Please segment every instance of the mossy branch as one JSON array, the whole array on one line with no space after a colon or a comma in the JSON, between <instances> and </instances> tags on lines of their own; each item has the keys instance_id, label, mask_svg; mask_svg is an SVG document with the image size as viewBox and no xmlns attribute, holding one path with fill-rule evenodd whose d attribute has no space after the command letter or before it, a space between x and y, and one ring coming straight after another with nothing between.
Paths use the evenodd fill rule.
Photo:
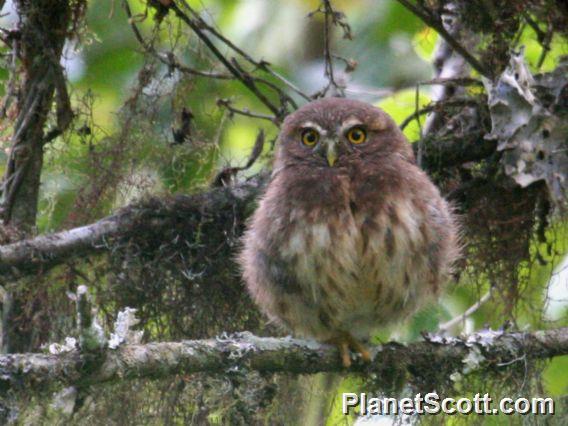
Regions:
<instances>
[{"instance_id":1,"label":"mossy branch","mask_svg":"<svg viewBox=\"0 0 568 426\"><path fill-rule=\"evenodd\" d=\"M181 195L173 197L154 198L127 206L116 213L91 224L10 244L0 246L0 276L16 278L48 270L52 267L84 255L88 255L108 250L112 247L111 240L117 237L128 237L140 233L140 227L151 228L156 231L170 227L178 220L182 220L189 224L195 224L195 230L204 219L213 220L227 212L242 217L246 217L246 211L258 196L266 181L266 175L259 175L253 179L232 187L216 188L192 195Z\"/></svg>"},{"instance_id":2,"label":"mossy branch","mask_svg":"<svg viewBox=\"0 0 568 426\"><path fill-rule=\"evenodd\" d=\"M254 370L265 373L285 372L295 374L307 374L344 371L336 348L314 342L289 338L262 338L243 332L221 338L140 344L124 344L115 349L108 349L97 364L92 362L93 355L76 350L57 355L31 353L2 355L0 359L0 389L7 389L39 392L52 384L75 385L83 386L139 378L156 379L182 374L190 374L199 372L228 374L232 371ZM393 342L371 348L372 362L368 365L356 361L348 371L370 374L374 373L379 377L396 372L402 372L417 380L431 376L463 374L478 370L489 371L510 368L519 363L523 365L528 360L547 359L556 356L568 354L568 327L543 331L527 332L508 332L484 330L465 338L446 338L435 335L426 336L425 340L405 345Z\"/></svg>"}]
</instances>

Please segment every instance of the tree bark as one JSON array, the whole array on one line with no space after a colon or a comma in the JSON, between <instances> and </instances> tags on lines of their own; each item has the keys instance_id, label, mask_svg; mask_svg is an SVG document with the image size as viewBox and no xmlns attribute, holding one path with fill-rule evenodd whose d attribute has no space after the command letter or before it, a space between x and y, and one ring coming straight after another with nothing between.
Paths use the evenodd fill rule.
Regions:
<instances>
[{"instance_id":1,"label":"tree bark","mask_svg":"<svg viewBox=\"0 0 568 426\"><path fill-rule=\"evenodd\" d=\"M70 2L66 0L20 0L15 2L20 22L18 28L11 38L11 46L14 57L20 59L20 67L11 70L14 82L21 72L22 78L21 85L17 89L17 116L11 141L11 148L4 177L0 189L0 219L20 234L31 234L35 228L43 160L44 145L62 132L72 120L72 113L63 70L59 62L68 33L71 17L71 9ZM15 350L20 351L27 348L31 339L29 333L21 330L19 325L29 320L24 308L26 301L5 291L2 304L2 315L5 320L3 324L1 345L3 351ZM57 105L56 126L49 133L44 131L54 99ZM16 95L13 93L7 93L8 97Z\"/></svg>"},{"instance_id":2,"label":"tree bark","mask_svg":"<svg viewBox=\"0 0 568 426\"><path fill-rule=\"evenodd\" d=\"M372 362L368 365L358 361L347 370L343 367L336 348L315 342L288 338L261 338L245 332L222 338L202 340L125 345L96 354L86 353L75 350L59 355L29 353L0 356L0 388L38 392L48 385L55 383L67 385L86 385L138 378L157 379L179 374L189 374L198 372L224 373L231 369L254 370L266 373L286 372L296 374L312 374L322 372L355 372L376 373L377 377L394 371L403 372L417 379L434 376L448 376L453 373L465 374L478 370L501 370L518 363L568 354L568 327L543 331L505 333L501 331L483 330L466 338L441 337L436 335L426 336L426 340L405 345L393 342L371 348Z\"/></svg>"},{"instance_id":3,"label":"tree bark","mask_svg":"<svg viewBox=\"0 0 568 426\"><path fill-rule=\"evenodd\" d=\"M12 139L12 146L2 186L2 198L0 204L0 211L5 224L10 224L25 232L30 232L35 225L37 211L41 172L43 163L43 150L46 139L44 129L52 104L56 90L58 91L58 124L69 123L71 116L62 68L59 63L66 37L71 15L69 2L65 0L43 0L35 1L19 0L16 4L20 20L18 35L12 39L12 47L21 59L23 79L17 104L18 115L16 119Z\"/></svg>"}]
</instances>

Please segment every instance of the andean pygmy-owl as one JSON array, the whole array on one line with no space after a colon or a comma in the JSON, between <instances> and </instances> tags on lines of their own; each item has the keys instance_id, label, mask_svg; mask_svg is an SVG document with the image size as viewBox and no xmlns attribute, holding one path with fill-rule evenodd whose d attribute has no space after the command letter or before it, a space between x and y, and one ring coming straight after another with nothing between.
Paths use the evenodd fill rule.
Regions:
<instances>
[{"instance_id":1,"label":"andean pygmy-owl","mask_svg":"<svg viewBox=\"0 0 568 426\"><path fill-rule=\"evenodd\" d=\"M350 366L350 349L360 353L363 359L369 360L369 353L362 344L378 326L402 320L439 291L449 278L452 264L458 253L457 225L450 208L428 176L416 165L411 147L393 120L383 111L369 104L347 99L329 98L309 103L287 117L280 133L272 178L244 236L244 246L239 258L247 288L258 306L271 318L298 335L337 345L344 365Z\"/></svg>"}]
</instances>

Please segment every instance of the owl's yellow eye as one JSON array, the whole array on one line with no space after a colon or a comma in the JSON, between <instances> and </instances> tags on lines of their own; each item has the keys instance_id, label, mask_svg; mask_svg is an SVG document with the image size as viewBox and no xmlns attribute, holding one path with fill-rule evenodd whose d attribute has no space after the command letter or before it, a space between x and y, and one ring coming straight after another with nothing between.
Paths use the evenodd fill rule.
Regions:
<instances>
[{"instance_id":1,"label":"owl's yellow eye","mask_svg":"<svg viewBox=\"0 0 568 426\"><path fill-rule=\"evenodd\" d=\"M317 131L313 129L305 129L302 133L301 137L302 139L303 144L307 146L313 146L317 143L319 139L319 135Z\"/></svg>"},{"instance_id":2,"label":"owl's yellow eye","mask_svg":"<svg viewBox=\"0 0 568 426\"><path fill-rule=\"evenodd\" d=\"M347 138L351 144L360 144L366 141L366 134L365 130L361 127L356 126L350 129L347 134Z\"/></svg>"}]
</instances>

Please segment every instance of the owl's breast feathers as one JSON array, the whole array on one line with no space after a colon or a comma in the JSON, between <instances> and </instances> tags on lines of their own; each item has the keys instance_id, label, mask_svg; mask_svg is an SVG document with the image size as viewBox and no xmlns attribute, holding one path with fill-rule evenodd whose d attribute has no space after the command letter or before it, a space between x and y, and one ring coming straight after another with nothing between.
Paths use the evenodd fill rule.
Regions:
<instances>
[{"instance_id":1,"label":"owl's breast feathers","mask_svg":"<svg viewBox=\"0 0 568 426\"><path fill-rule=\"evenodd\" d=\"M283 173L275 177L252 220L251 226L245 237L245 248L241 256L245 280L253 297L270 316L301 334L323 339L331 338L337 330L348 330L358 336L367 337L373 328L407 316L432 295L447 281L457 249L456 227L446 203L424 173L411 163L396 161L381 168L363 168L343 172L330 169L323 177L322 171L308 170L288 176Z\"/></svg>"}]
</instances>

